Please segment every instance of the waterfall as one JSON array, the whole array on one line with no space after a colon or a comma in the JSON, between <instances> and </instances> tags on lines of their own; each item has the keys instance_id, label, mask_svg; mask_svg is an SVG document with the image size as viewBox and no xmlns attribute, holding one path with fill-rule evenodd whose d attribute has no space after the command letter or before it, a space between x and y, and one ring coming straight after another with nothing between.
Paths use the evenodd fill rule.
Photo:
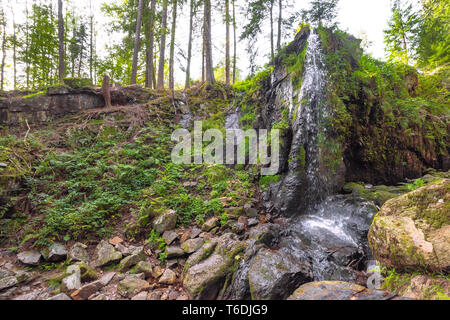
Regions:
<instances>
[{"instance_id":1,"label":"waterfall","mask_svg":"<svg viewBox=\"0 0 450 320\"><path fill-rule=\"evenodd\" d=\"M323 123L327 116L326 93L327 74L323 60L320 38L316 31L311 31L307 41L307 49L304 62L304 68L301 88L295 92L293 102L289 109L293 135L289 158L288 172L283 182L283 186L280 190L280 195L284 200L281 210L290 215L301 213L325 199L328 194L328 178L325 170L321 169L320 159L321 155L321 144L327 135Z\"/></svg>"}]
</instances>

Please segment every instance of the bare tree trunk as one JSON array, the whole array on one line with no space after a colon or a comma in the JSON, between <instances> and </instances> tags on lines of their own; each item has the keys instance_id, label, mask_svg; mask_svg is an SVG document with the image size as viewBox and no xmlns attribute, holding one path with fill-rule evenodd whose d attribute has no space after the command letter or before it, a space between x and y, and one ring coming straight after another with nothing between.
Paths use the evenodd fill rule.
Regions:
<instances>
[{"instance_id":1,"label":"bare tree trunk","mask_svg":"<svg viewBox=\"0 0 450 320\"><path fill-rule=\"evenodd\" d=\"M169 68L169 89L173 91L174 89L174 82L175 84L174 75L174 65L175 45L176 25L178 0L173 0L172 18L171 39L170 49Z\"/></svg>"},{"instance_id":2,"label":"bare tree trunk","mask_svg":"<svg viewBox=\"0 0 450 320\"><path fill-rule=\"evenodd\" d=\"M65 64L64 60L65 56L64 39L64 28L63 11L63 7L62 0L58 0L58 27L59 49L59 65L58 69L59 77L59 82L62 83L64 82L65 70Z\"/></svg>"},{"instance_id":3,"label":"bare tree trunk","mask_svg":"<svg viewBox=\"0 0 450 320\"><path fill-rule=\"evenodd\" d=\"M105 102L105 106L108 107L112 107L111 102L110 83L110 78L108 74L104 74L103 79L102 88L102 92Z\"/></svg>"},{"instance_id":4,"label":"bare tree trunk","mask_svg":"<svg viewBox=\"0 0 450 320\"><path fill-rule=\"evenodd\" d=\"M225 14L226 34L226 46L225 63L225 81L226 85L230 85L230 22L229 1L231 0L225 0Z\"/></svg>"},{"instance_id":5,"label":"bare tree trunk","mask_svg":"<svg viewBox=\"0 0 450 320\"><path fill-rule=\"evenodd\" d=\"M212 51L211 34L211 0L204 0L204 18L205 23L204 30L205 52L205 68L206 82L210 85L214 84L215 82L213 67Z\"/></svg>"},{"instance_id":6,"label":"bare tree trunk","mask_svg":"<svg viewBox=\"0 0 450 320\"><path fill-rule=\"evenodd\" d=\"M193 25L193 21L195 13L195 8L196 4L193 2L196 0L190 0L190 20L189 29L188 48L187 59L186 76L185 89L191 88L190 87L190 70L191 66L192 50L192 43Z\"/></svg>"},{"instance_id":7,"label":"bare tree trunk","mask_svg":"<svg viewBox=\"0 0 450 320\"><path fill-rule=\"evenodd\" d=\"M139 0L138 9L138 13L136 25L136 30L134 46L133 57L132 67L131 78L130 84L136 84L137 80L138 57L139 53L140 43L140 35L142 22L143 0Z\"/></svg>"},{"instance_id":8,"label":"bare tree trunk","mask_svg":"<svg viewBox=\"0 0 450 320\"><path fill-rule=\"evenodd\" d=\"M270 19L271 33L270 37L271 43L271 59L273 60L275 56L274 51L274 27L273 14L273 10L274 0L270 0Z\"/></svg>"},{"instance_id":9,"label":"bare tree trunk","mask_svg":"<svg viewBox=\"0 0 450 320\"><path fill-rule=\"evenodd\" d=\"M6 35L6 20L4 12L2 6L1 11L1 15L2 33L2 56L1 71L0 90L2 90L3 92L4 86L4 73L6 54L6 40L7 42Z\"/></svg>"},{"instance_id":10,"label":"bare tree trunk","mask_svg":"<svg viewBox=\"0 0 450 320\"><path fill-rule=\"evenodd\" d=\"M149 23L148 38L149 38L148 42L147 55L147 61L146 66L147 64L146 79L146 87L151 88L153 88L154 62L153 63L154 49L154 22L156 6L156 0L151 0Z\"/></svg>"},{"instance_id":11,"label":"bare tree trunk","mask_svg":"<svg viewBox=\"0 0 450 320\"><path fill-rule=\"evenodd\" d=\"M163 3L161 31L160 54L159 55L158 77L157 86L158 89L164 89L164 79L165 53L167 25L167 14L168 0L164 0Z\"/></svg>"},{"instance_id":12,"label":"bare tree trunk","mask_svg":"<svg viewBox=\"0 0 450 320\"><path fill-rule=\"evenodd\" d=\"M11 8L13 27L13 40L12 38L13 44L13 73L14 89L18 88L17 87L17 41L16 28L15 17L15 13L13 5L11 3ZM17 5L17 1L15 4Z\"/></svg>"},{"instance_id":13,"label":"bare tree trunk","mask_svg":"<svg viewBox=\"0 0 450 320\"><path fill-rule=\"evenodd\" d=\"M90 18L90 54L89 65L90 79L95 82L93 78L93 67L94 43L93 39L94 35L94 18L92 10L92 1L90 0L90 9L91 13Z\"/></svg>"},{"instance_id":14,"label":"bare tree trunk","mask_svg":"<svg viewBox=\"0 0 450 320\"><path fill-rule=\"evenodd\" d=\"M282 22L282 20L283 1L279 0L279 9L278 26L278 33L277 46L278 52L281 48L281 44Z\"/></svg>"},{"instance_id":15,"label":"bare tree trunk","mask_svg":"<svg viewBox=\"0 0 450 320\"><path fill-rule=\"evenodd\" d=\"M233 32L234 42L234 46L233 51L234 49L233 60L233 85L236 81L236 75L237 69L236 71L237 57L237 45L236 26L236 19L235 4L235 0L232 0L233 12Z\"/></svg>"}]
</instances>

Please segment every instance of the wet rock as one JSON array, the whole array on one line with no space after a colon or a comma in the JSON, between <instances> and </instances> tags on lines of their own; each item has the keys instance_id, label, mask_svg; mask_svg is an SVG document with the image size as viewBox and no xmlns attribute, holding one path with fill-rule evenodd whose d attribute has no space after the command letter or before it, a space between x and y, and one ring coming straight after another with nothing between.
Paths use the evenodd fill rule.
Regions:
<instances>
[{"instance_id":1,"label":"wet rock","mask_svg":"<svg viewBox=\"0 0 450 320\"><path fill-rule=\"evenodd\" d=\"M288 253L279 251L274 251L267 249L261 249L253 260L248 273L249 286L252 299L259 300L277 300L287 298L287 296L301 284L313 281L312 268L309 263L297 260Z\"/></svg>"},{"instance_id":2,"label":"wet rock","mask_svg":"<svg viewBox=\"0 0 450 320\"><path fill-rule=\"evenodd\" d=\"M158 283L163 284L171 285L175 283L176 281L176 273L169 269L167 269L160 278L158 282Z\"/></svg>"},{"instance_id":3,"label":"wet rock","mask_svg":"<svg viewBox=\"0 0 450 320\"><path fill-rule=\"evenodd\" d=\"M6 276L8 277L1 278L0 281L0 290L2 290L10 288L18 284L19 283L16 277L12 276Z\"/></svg>"},{"instance_id":4,"label":"wet rock","mask_svg":"<svg viewBox=\"0 0 450 320\"><path fill-rule=\"evenodd\" d=\"M351 283L336 281L324 281L322 282L313 282L302 285L287 299L290 300L385 300L394 298L396 296L383 291L372 291L364 287Z\"/></svg>"},{"instance_id":5,"label":"wet rock","mask_svg":"<svg viewBox=\"0 0 450 320\"><path fill-rule=\"evenodd\" d=\"M61 294L58 294L54 296L47 299L48 300L57 300L59 301L72 300L71 298L64 293L59 293Z\"/></svg>"},{"instance_id":6,"label":"wet rock","mask_svg":"<svg viewBox=\"0 0 450 320\"><path fill-rule=\"evenodd\" d=\"M89 258L87 250L87 246L83 244L78 242L79 243L76 243L70 248L69 253L69 257L71 261L81 261L86 262L90 259Z\"/></svg>"},{"instance_id":7,"label":"wet rock","mask_svg":"<svg viewBox=\"0 0 450 320\"><path fill-rule=\"evenodd\" d=\"M165 232L166 231L174 229L176 226L177 219L177 215L175 211L171 210L167 210L155 218L153 222L153 228L156 232L161 234Z\"/></svg>"},{"instance_id":8,"label":"wet rock","mask_svg":"<svg viewBox=\"0 0 450 320\"><path fill-rule=\"evenodd\" d=\"M139 277L133 275L131 276L127 276L126 278L119 282L117 289L117 291L120 295L124 297L131 298L141 292L145 290L150 286L148 282L139 278Z\"/></svg>"},{"instance_id":9,"label":"wet rock","mask_svg":"<svg viewBox=\"0 0 450 320\"><path fill-rule=\"evenodd\" d=\"M178 238L178 234L172 231L165 231L162 236L162 237L167 245L169 245Z\"/></svg>"},{"instance_id":10,"label":"wet rock","mask_svg":"<svg viewBox=\"0 0 450 320\"><path fill-rule=\"evenodd\" d=\"M277 244L279 240L280 226L272 224L260 224L250 230L249 234L249 238L255 240L260 243L264 244L269 247L272 247Z\"/></svg>"},{"instance_id":11,"label":"wet rock","mask_svg":"<svg viewBox=\"0 0 450 320\"><path fill-rule=\"evenodd\" d=\"M26 265L31 266L37 266L41 260L42 256L41 253L40 253L36 251L25 251L27 252L23 252L19 253L17 257L20 262Z\"/></svg>"},{"instance_id":12,"label":"wet rock","mask_svg":"<svg viewBox=\"0 0 450 320\"><path fill-rule=\"evenodd\" d=\"M185 274L183 284L191 298L206 299L212 299L216 298L224 283L227 278L232 276L241 258L240 255L245 249L245 244L239 241L234 234L229 233L222 236L215 241L206 244L188 259L185 266Z\"/></svg>"},{"instance_id":13,"label":"wet rock","mask_svg":"<svg viewBox=\"0 0 450 320\"><path fill-rule=\"evenodd\" d=\"M63 244L58 243L54 243L50 246L49 251L46 260L50 262L58 262L66 260L68 254L67 250Z\"/></svg>"},{"instance_id":14,"label":"wet rock","mask_svg":"<svg viewBox=\"0 0 450 320\"><path fill-rule=\"evenodd\" d=\"M396 198L392 199L385 203L375 218L370 229L368 237L370 247L376 259L386 266L398 270L412 271L426 269L433 272L450 271L450 252L447 247L450 242L450 212L449 208L450 198L450 179L444 179L438 182L431 184Z\"/></svg>"},{"instance_id":15,"label":"wet rock","mask_svg":"<svg viewBox=\"0 0 450 320\"><path fill-rule=\"evenodd\" d=\"M183 243L182 243L181 247L183 251L189 254L193 253L202 247L204 243L204 240L200 238L194 238L196 239L191 239L187 240Z\"/></svg>"},{"instance_id":16,"label":"wet rock","mask_svg":"<svg viewBox=\"0 0 450 320\"><path fill-rule=\"evenodd\" d=\"M182 257L186 254L185 253L180 247L174 246L170 246L166 248L167 255L167 259Z\"/></svg>"},{"instance_id":17,"label":"wet rock","mask_svg":"<svg viewBox=\"0 0 450 320\"><path fill-rule=\"evenodd\" d=\"M97 246L94 258L94 266L97 267L101 267L105 266L109 264L115 263L121 260L122 258L122 254L118 251L116 251L114 247L105 241L103 239Z\"/></svg>"},{"instance_id":18,"label":"wet rock","mask_svg":"<svg viewBox=\"0 0 450 320\"><path fill-rule=\"evenodd\" d=\"M211 231L214 228L219 225L219 218L217 217L212 217L205 222L202 227L202 231L207 232Z\"/></svg>"}]
</instances>

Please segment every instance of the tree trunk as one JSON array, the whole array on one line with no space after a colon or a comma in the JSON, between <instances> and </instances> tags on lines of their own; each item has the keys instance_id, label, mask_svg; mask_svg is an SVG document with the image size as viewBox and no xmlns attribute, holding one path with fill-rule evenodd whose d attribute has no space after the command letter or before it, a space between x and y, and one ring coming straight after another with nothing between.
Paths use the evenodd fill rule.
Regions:
<instances>
[{"instance_id":1,"label":"tree trunk","mask_svg":"<svg viewBox=\"0 0 450 320\"><path fill-rule=\"evenodd\" d=\"M11 4L11 8L13 27L13 73L14 89L18 88L17 87L17 37L16 30L15 15L14 8Z\"/></svg>"},{"instance_id":2,"label":"tree trunk","mask_svg":"<svg viewBox=\"0 0 450 320\"><path fill-rule=\"evenodd\" d=\"M235 4L235 0L232 0L233 12L233 28L234 46L233 65L233 85L236 81L236 66L237 60L236 62L237 56L237 45L236 26L236 21Z\"/></svg>"},{"instance_id":3,"label":"tree trunk","mask_svg":"<svg viewBox=\"0 0 450 320\"><path fill-rule=\"evenodd\" d=\"M140 35L142 22L143 0L139 0L138 8L138 12L136 26L136 31L134 44L133 59L132 66L131 79L130 84L132 85L136 84L137 80L138 57L139 53L140 43Z\"/></svg>"},{"instance_id":4,"label":"tree trunk","mask_svg":"<svg viewBox=\"0 0 450 320\"><path fill-rule=\"evenodd\" d=\"M58 28L59 50L59 66L58 70L59 76L59 82L62 83L64 82L65 72L65 65L64 58L65 54L64 45L64 28L63 11L63 7L62 0L58 0Z\"/></svg>"},{"instance_id":5,"label":"tree trunk","mask_svg":"<svg viewBox=\"0 0 450 320\"><path fill-rule=\"evenodd\" d=\"M4 71L5 67L6 51L6 40L7 42L6 35L6 18L2 7L1 9L1 15L2 33L2 54L1 73L0 86L0 90L3 91L4 87Z\"/></svg>"},{"instance_id":6,"label":"tree trunk","mask_svg":"<svg viewBox=\"0 0 450 320\"><path fill-rule=\"evenodd\" d=\"M164 89L164 80L165 52L166 40L167 18L167 14L168 0L164 0L163 3L162 19L161 26L161 36L160 49L159 60L158 73L157 88L160 89Z\"/></svg>"},{"instance_id":7,"label":"tree trunk","mask_svg":"<svg viewBox=\"0 0 450 320\"><path fill-rule=\"evenodd\" d=\"M102 88L102 92L105 102L105 106L108 107L112 107L111 102L110 83L110 78L108 74L104 74L103 79Z\"/></svg>"},{"instance_id":8,"label":"tree trunk","mask_svg":"<svg viewBox=\"0 0 450 320\"><path fill-rule=\"evenodd\" d=\"M278 32L277 47L278 52L281 48L281 42L282 24L282 7L283 1L281 0L279 0L279 9L278 26Z\"/></svg>"},{"instance_id":9,"label":"tree trunk","mask_svg":"<svg viewBox=\"0 0 450 320\"><path fill-rule=\"evenodd\" d=\"M193 21L195 13L195 5L194 0L190 0L190 20L189 29L188 48L187 59L186 76L185 89L191 88L190 87L190 70L191 66L192 50L192 41L193 25Z\"/></svg>"},{"instance_id":10,"label":"tree trunk","mask_svg":"<svg viewBox=\"0 0 450 320\"><path fill-rule=\"evenodd\" d=\"M177 0L173 0L172 18L171 39L170 51L169 66L169 89L173 91L174 89L174 82L175 84L174 75L174 66L175 44L176 27L177 11L177 4L178 6Z\"/></svg>"},{"instance_id":11,"label":"tree trunk","mask_svg":"<svg viewBox=\"0 0 450 320\"><path fill-rule=\"evenodd\" d=\"M270 22L271 32L270 36L271 44L271 59L273 60L275 55L274 52L274 30L273 13L273 8L274 0L270 0Z\"/></svg>"},{"instance_id":12,"label":"tree trunk","mask_svg":"<svg viewBox=\"0 0 450 320\"><path fill-rule=\"evenodd\" d=\"M211 0L204 0L204 19L205 23L204 30L205 52L205 70L206 82L210 85L214 84L215 82L213 67L212 51L211 34Z\"/></svg>"},{"instance_id":13,"label":"tree trunk","mask_svg":"<svg viewBox=\"0 0 450 320\"><path fill-rule=\"evenodd\" d=\"M90 8L91 12L90 21L90 51L89 66L89 70L90 78L95 84L93 73L94 45L94 18L92 10L92 3L90 0Z\"/></svg>"},{"instance_id":14,"label":"tree trunk","mask_svg":"<svg viewBox=\"0 0 450 320\"><path fill-rule=\"evenodd\" d=\"M226 85L230 85L230 19L229 4L229 0L225 0L225 14L226 34L226 46L225 63L225 81Z\"/></svg>"},{"instance_id":15,"label":"tree trunk","mask_svg":"<svg viewBox=\"0 0 450 320\"><path fill-rule=\"evenodd\" d=\"M151 0L151 4L149 22L148 38L149 38L148 42L147 55L146 70L147 68L146 75L146 87L151 88L153 88L154 63L153 61L154 51L154 21L156 5L156 0Z\"/></svg>"}]
</instances>

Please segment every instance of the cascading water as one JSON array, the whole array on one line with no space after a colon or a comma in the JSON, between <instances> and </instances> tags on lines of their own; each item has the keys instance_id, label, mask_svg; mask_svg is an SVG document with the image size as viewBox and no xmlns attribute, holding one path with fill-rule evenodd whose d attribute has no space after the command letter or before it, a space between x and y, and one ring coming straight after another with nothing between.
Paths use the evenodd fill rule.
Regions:
<instances>
[{"instance_id":1,"label":"cascading water","mask_svg":"<svg viewBox=\"0 0 450 320\"><path fill-rule=\"evenodd\" d=\"M323 120L326 116L326 73L322 59L320 38L316 32L312 31L307 42L308 46L305 58L305 70L302 85L297 99L298 103L297 109L295 113L291 115L293 123L293 130L295 133L293 145L290 156L291 159L303 154L305 158L301 161L300 165L304 167L306 178L307 189L305 202L309 205L314 205L318 201L324 199L327 194L327 177L319 172L319 163L320 147L318 141L318 136L322 126ZM290 171L294 172L298 169L298 161L290 161Z\"/></svg>"},{"instance_id":2,"label":"cascading water","mask_svg":"<svg viewBox=\"0 0 450 320\"><path fill-rule=\"evenodd\" d=\"M282 100L291 102L289 109L289 119L292 126L292 135L289 148L289 162L287 170L279 184L269 193L274 202L279 202L278 208L282 214L289 217L279 229L276 243L266 245L286 256L310 265L313 281L334 280L356 282L360 274L356 271L364 269L364 264L370 254L367 242L367 233L377 209L372 203L358 202L352 198L344 195L331 195L330 182L334 177L321 168L321 158L326 151L321 148L327 133L324 124L329 116L327 102L327 73L323 59L320 38L316 31L311 31L307 40L308 45L304 62L303 81L300 90L295 92L291 83L279 79L287 79L281 68L274 70L275 78L271 81L278 84L274 88L278 97L282 96ZM237 299L248 298L249 286L249 274L254 271L252 266L258 255L258 244L251 245L246 255L252 257L242 262L229 291L229 297ZM283 287L286 292L277 296L287 296L301 284L289 279L295 279L296 275L287 275L274 286ZM259 277L260 281L268 281L264 286L271 287L269 283L274 280ZM230 117L230 124L234 118Z\"/></svg>"}]
</instances>

